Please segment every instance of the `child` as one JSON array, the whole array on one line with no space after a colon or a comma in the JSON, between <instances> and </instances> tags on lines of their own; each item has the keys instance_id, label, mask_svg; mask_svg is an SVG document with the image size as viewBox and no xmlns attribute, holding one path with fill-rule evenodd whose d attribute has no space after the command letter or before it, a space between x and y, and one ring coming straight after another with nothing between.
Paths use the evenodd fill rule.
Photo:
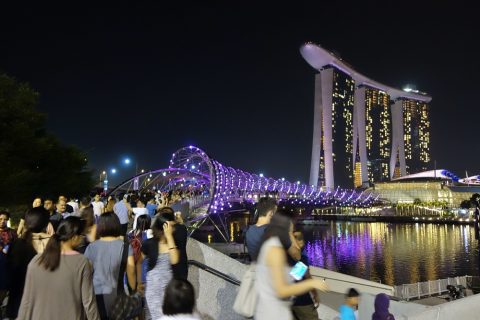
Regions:
<instances>
[{"instance_id":1,"label":"child","mask_svg":"<svg viewBox=\"0 0 480 320\"><path fill-rule=\"evenodd\" d=\"M343 320L356 320L355 312L358 306L359 300L359 295L358 291L353 288L350 288L345 297L345 304L341 305L340 308L340 319Z\"/></svg>"}]
</instances>

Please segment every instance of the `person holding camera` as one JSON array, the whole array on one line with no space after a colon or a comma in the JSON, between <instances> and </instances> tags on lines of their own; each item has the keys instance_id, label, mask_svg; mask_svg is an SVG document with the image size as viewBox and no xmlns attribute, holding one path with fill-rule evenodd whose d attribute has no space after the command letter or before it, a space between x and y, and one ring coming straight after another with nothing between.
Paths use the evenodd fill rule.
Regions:
<instances>
[{"instance_id":1,"label":"person holding camera","mask_svg":"<svg viewBox=\"0 0 480 320\"><path fill-rule=\"evenodd\" d=\"M162 308L164 297L165 289L170 281L173 277L172 266L179 262L179 252L173 236L174 227L171 223L161 215L157 215L152 226L153 238L144 241L141 248L142 256L139 263L141 263L143 259L148 258L148 265L146 279L146 285L145 296L149 313L153 319L158 319L163 316Z\"/></svg>"}]
</instances>

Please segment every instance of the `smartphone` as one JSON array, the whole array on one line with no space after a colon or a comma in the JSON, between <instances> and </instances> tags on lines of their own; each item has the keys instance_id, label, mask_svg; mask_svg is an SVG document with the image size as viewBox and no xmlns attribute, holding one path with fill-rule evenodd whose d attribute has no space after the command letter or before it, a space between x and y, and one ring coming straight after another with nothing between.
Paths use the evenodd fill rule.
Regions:
<instances>
[{"instance_id":1,"label":"smartphone","mask_svg":"<svg viewBox=\"0 0 480 320\"><path fill-rule=\"evenodd\" d=\"M296 280L298 281L302 279L306 272L307 272L308 268L303 262L299 261L300 262L297 262L291 270L289 274Z\"/></svg>"}]
</instances>

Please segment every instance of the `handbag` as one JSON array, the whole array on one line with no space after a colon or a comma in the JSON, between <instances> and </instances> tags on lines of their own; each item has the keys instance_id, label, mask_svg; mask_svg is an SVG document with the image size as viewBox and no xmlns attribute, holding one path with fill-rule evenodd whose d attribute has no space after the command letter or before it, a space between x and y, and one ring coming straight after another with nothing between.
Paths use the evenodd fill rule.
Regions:
<instances>
[{"instance_id":1,"label":"handbag","mask_svg":"<svg viewBox=\"0 0 480 320\"><path fill-rule=\"evenodd\" d=\"M243 276L241 282L239 290L234 302L233 309L236 313L241 315L247 318L252 318L254 314L256 307L258 299L258 295L256 291L255 284L255 275L256 273L255 268L255 264L251 264Z\"/></svg>"},{"instance_id":2,"label":"handbag","mask_svg":"<svg viewBox=\"0 0 480 320\"><path fill-rule=\"evenodd\" d=\"M117 286L117 296L110 310L109 315L109 320L125 320L132 319L139 316L142 312L143 308L143 300L140 294L136 293L131 295L127 295L124 288L124 283L123 281L127 263L129 244L125 238L123 249L121 262Z\"/></svg>"}]
</instances>

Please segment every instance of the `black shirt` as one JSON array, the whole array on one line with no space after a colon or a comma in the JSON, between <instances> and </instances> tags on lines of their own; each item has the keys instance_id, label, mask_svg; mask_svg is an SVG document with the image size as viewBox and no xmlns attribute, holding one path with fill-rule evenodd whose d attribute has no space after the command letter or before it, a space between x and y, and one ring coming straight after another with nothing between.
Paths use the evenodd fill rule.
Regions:
<instances>
[{"instance_id":1,"label":"black shirt","mask_svg":"<svg viewBox=\"0 0 480 320\"><path fill-rule=\"evenodd\" d=\"M308 292L304 294L296 297L294 302L294 306L302 306L313 305L314 303L311 297L309 292ZM300 261L304 263L308 268L309 266L309 261L308 257L304 254L302 253ZM301 281L305 280L305 276ZM299 281L295 281L298 282L300 282Z\"/></svg>"},{"instance_id":2,"label":"black shirt","mask_svg":"<svg viewBox=\"0 0 480 320\"><path fill-rule=\"evenodd\" d=\"M173 233L174 240L177 247L179 251L179 255L180 255L178 264L172 265L172 269L174 276L174 278L179 279L187 279L188 275L188 261L186 249L188 233L186 226L182 224L175 224L175 229Z\"/></svg>"},{"instance_id":3,"label":"black shirt","mask_svg":"<svg viewBox=\"0 0 480 320\"><path fill-rule=\"evenodd\" d=\"M37 253L30 242L29 243L23 239L19 239L11 244L7 256L7 272L9 276L9 281L8 285L9 291L9 298L7 308L7 316L10 318L15 318L17 317L23 293L28 264Z\"/></svg>"},{"instance_id":4,"label":"black shirt","mask_svg":"<svg viewBox=\"0 0 480 320\"><path fill-rule=\"evenodd\" d=\"M188 273L188 260L186 252L186 246L188 235L187 228L182 224L175 224L175 230L173 233L174 240L178 250L179 250L179 261L176 265L172 265L173 277L177 279L187 279ZM158 248L158 240L153 238L147 240L142 243L141 251L148 259L148 271L152 270L155 266L159 255Z\"/></svg>"}]
</instances>

